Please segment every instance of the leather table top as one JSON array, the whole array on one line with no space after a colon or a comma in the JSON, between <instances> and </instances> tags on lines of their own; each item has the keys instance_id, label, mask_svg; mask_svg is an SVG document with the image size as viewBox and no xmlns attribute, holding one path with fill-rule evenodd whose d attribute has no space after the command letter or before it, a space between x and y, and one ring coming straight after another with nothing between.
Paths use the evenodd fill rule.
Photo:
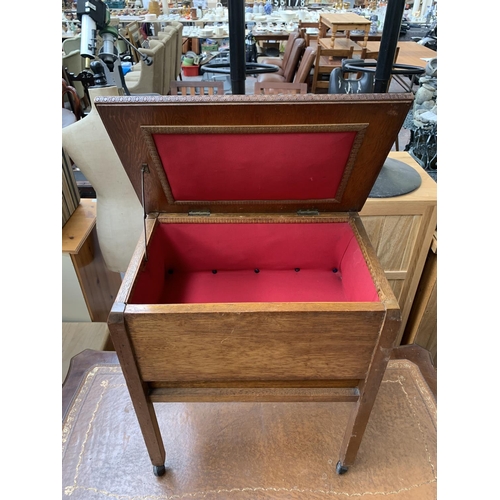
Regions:
<instances>
[{"instance_id":1,"label":"leather table top","mask_svg":"<svg viewBox=\"0 0 500 500\"><path fill-rule=\"evenodd\" d=\"M154 475L119 364L103 362L102 359L87 369L75 391L62 422L62 498L73 500L119 499L124 500L314 499L363 497L414 500L435 499L437 494L436 425L437 403L418 366L407 359L394 359L390 361L355 463L345 475L339 476L335 471L341 440L353 403L196 403L154 404L167 453L166 474L159 478ZM65 384L67 391L72 386L68 378Z\"/></svg>"}]
</instances>

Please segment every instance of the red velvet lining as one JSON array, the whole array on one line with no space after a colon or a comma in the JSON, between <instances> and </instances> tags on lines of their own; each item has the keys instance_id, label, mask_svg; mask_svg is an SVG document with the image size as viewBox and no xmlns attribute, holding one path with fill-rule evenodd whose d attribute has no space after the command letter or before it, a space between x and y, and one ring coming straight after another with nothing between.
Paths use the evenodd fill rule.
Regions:
<instances>
[{"instance_id":1,"label":"red velvet lining","mask_svg":"<svg viewBox=\"0 0 500 500\"><path fill-rule=\"evenodd\" d=\"M175 201L270 200L307 200L335 198L351 151L356 132L341 132L232 134L152 134Z\"/></svg>"},{"instance_id":2,"label":"red velvet lining","mask_svg":"<svg viewBox=\"0 0 500 500\"><path fill-rule=\"evenodd\" d=\"M360 248L348 223L225 224L221 223L193 224L168 223L159 225L148 246L148 261L138 277L130 302L134 304L180 303L287 302L379 302L378 295Z\"/></svg>"}]
</instances>

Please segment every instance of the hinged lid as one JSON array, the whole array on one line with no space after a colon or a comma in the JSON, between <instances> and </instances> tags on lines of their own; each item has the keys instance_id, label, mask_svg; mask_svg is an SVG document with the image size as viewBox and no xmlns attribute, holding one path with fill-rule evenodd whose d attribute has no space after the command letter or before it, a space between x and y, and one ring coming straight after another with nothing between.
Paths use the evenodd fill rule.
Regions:
<instances>
[{"instance_id":1,"label":"hinged lid","mask_svg":"<svg viewBox=\"0 0 500 500\"><path fill-rule=\"evenodd\" d=\"M144 174L145 212L181 212L206 211L226 213L261 212L296 212L300 210L330 211L360 211L394 142L412 103L413 94L363 94L356 95L231 96L185 97L166 96L152 97L97 97L95 104L109 135L139 197L142 189L141 168L146 163L151 171Z\"/></svg>"}]
</instances>

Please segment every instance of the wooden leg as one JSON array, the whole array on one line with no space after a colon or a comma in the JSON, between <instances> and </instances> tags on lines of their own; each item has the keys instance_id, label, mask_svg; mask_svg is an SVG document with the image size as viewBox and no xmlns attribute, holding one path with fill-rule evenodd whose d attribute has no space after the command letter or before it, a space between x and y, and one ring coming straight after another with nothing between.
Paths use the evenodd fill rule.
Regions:
<instances>
[{"instance_id":1,"label":"wooden leg","mask_svg":"<svg viewBox=\"0 0 500 500\"><path fill-rule=\"evenodd\" d=\"M165 471L165 451L154 408L148 394L147 386L142 380L136 364L124 322L124 314L125 304L118 304L114 303L108 319L108 325L110 333L129 391L130 395L153 468L155 476L162 475Z\"/></svg>"},{"instance_id":2,"label":"wooden leg","mask_svg":"<svg viewBox=\"0 0 500 500\"><path fill-rule=\"evenodd\" d=\"M373 387L373 380L371 384L365 384L365 388L361 391L359 399L351 413L344 436L340 452L339 461L337 465L337 473L342 474L346 472L348 467L354 464L357 454L360 445L374 404L378 387Z\"/></svg>"},{"instance_id":3,"label":"wooden leg","mask_svg":"<svg viewBox=\"0 0 500 500\"><path fill-rule=\"evenodd\" d=\"M337 473L340 474L347 472L349 466L353 465L367 425L373 406L389 360L400 323L396 318L399 313L392 311L388 311L388 315L380 335L379 341L374 353L366 378L359 388L360 393L359 398L350 416L340 451L339 461L337 464Z\"/></svg>"}]
</instances>

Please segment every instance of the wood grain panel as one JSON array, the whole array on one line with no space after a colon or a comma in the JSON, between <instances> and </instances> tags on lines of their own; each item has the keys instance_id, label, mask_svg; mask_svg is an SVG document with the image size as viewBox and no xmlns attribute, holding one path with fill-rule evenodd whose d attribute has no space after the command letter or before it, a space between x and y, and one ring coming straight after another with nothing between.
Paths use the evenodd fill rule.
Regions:
<instances>
[{"instance_id":1,"label":"wood grain panel","mask_svg":"<svg viewBox=\"0 0 500 500\"><path fill-rule=\"evenodd\" d=\"M413 99L412 94L386 94L304 95L200 96L194 97L172 96L142 97L138 96L105 98L97 97L95 103L97 109L126 171L139 197L141 197L142 181L139 165L152 162L151 153L141 131L142 126L256 126L351 124L369 123L342 198L338 203L313 200L264 204L242 201L238 204L223 201L211 202L200 200L192 200L192 205L171 205L161 187L160 179L153 168L144 180L145 190L148 194L145 204L146 213L161 211L182 213L190 210L208 210L223 212L232 211L240 213L261 212L278 213L294 212L298 209L316 209L322 211L358 211L362 208L411 106Z\"/></svg>"},{"instance_id":2,"label":"wood grain panel","mask_svg":"<svg viewBox=\"0 0 500 500\"><path fill-rule=\"evenodd\" d=\"M414 246L421 220L421 216L370 216L361 218L368 234L371 242L375 249L380 262L385 271L406 271L412 255L412 250Z\"/></svg>"},{"instance_id":3,"label":"wood grain panel","mask_svg":"<svg viewBox=\"0 0 500 500\"><path fill-rule=\"evenodd\" d=\"M126 324L142 379L146 381L230 380L257 380L330 379L334 378L355 379L364 378L384 319L385 311L339 311L319 312L261 312L178 314L174 313L138 314L125 313Z\"/></svg>"},{"instance_id":4,"label":"wood grain panel","mask_svg":"<svg viewBox=\"0 0 500 500\"><path fill-rule=\"evenodd\" d=\"M435 366L437 366L437 256L433 251L429 251L425 267L417 291L414 304L409 317L404 334L403 341L406 345L414 343L423 347L429 351L432 357Z\"/></svg>"},{"instance_id":5,"label":"wood grain panel","mask_svg":"<svg viewBox=\"0 0 500 500\"><path fill-rule=\"evenodd\" d=\"M95 226L77 254L71 254L73 263L92 321L101 322L106 322L108 316L121 284L121 278L119 273L110 272L106 266L99 245Z\"/></svg>"},{"instance_id":6,"label":"wood grain panel","mask_svg":"<svg viewBox=\"0 0 500 500\"><path fill-rule=\"evenodd\" d=\"M62 253L77 254L80 250L86 239L96 224L96 201L91 199L81 199L79 205L68 221L62 229Z\"/></svg>"},{"instance_id":7,"label":"wood grain panel","mask_svg":"<svg viewBox=\"0 0 500 500\"><path fill-rule=\"evenodd\" d=\"M398 302L400 305L402 304L401 299L402 292L405 285L405 281L404 279L400 279L394 280L389 279L388 281Z\"/></svg>"},{"instance_id":8,"label":"wood grain panel","mask_svg":"<svg viewBox=\"0 0 500 500\"><path fill-rule=\"evenodd\" d=\"M285 388L253 389L248 388L230 389L207 389L170 388L168 389L156 389L150 395L152 402L266 402L356 402L359 397L358 389L312 388L303 389L299 388Z\"/></svg>"},{"instance_id":9,"label":"wood grain panel","mask_svg":"<svg viewBox=\"0 0 500 500\"><path fill-rule=\"evenodd\" d=\"M426 260L436 226L437 222L437 210L436 206L429 205L422 213L421 221L413 250L411 263L408 267L408 277L405 281L405 286L400 299L405 306L401 308L402 320L401 330L398 339L398 344L400 343L413 303L413 302Z\"/></svg>"}]
</instances>

